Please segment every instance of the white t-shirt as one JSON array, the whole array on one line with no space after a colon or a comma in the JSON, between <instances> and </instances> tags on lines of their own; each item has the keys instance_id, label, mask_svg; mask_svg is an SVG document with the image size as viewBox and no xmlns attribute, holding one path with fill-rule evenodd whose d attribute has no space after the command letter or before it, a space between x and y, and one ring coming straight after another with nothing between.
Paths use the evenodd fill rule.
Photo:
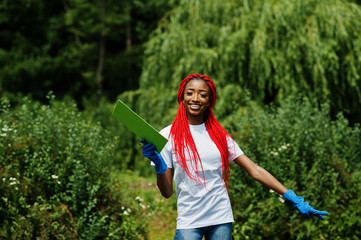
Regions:
<instances>
[{"instance_id":1,"label":"white t-shirt","mask_svg":"<svg viewBox=\"0 0 361 240\"><path fill-rule=\"evenodd\" d=\"M177 208L178 212L177 223L177 229L183 229L196 228L226 223L233 222L233 214L227 190L222 177L222 164L221 155L217 147L208 134L205 124L199 125L189 125L191 133L201 160L203 168L206 186L204 186L198 182L189 178L189 177L182 167L177 162L173 148L171 138L161 152L161 154L168 167L174 169L174 178L177 201ZM228 139L229 161L231 162L243 153L237 144L230 138ZM168 138L170 133L171 125L159 131L164 137ZM202 169L199 165L200 179L203 182L202 173ZM188 165L191 172L193 168ZM196 177L196 172L192 174Z\"/></svg>"}]
</instances>

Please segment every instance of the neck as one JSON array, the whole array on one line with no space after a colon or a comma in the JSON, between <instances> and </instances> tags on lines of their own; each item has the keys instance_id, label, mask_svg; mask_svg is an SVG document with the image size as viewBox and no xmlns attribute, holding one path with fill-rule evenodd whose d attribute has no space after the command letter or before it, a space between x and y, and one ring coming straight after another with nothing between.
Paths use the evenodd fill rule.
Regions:
<instances>
[{"instance_id":1,"label":"neck","mask_svg":"<svg viewBox=\"0 0 361 240\"><path fill-rule=\"evenodd\" d=\"M192 125L200 125L204 123L205 122L204 119L204 115L194 116L190 116L192 115L187 114L187 119L189 124Z\"/></svg>"}]
</instances>

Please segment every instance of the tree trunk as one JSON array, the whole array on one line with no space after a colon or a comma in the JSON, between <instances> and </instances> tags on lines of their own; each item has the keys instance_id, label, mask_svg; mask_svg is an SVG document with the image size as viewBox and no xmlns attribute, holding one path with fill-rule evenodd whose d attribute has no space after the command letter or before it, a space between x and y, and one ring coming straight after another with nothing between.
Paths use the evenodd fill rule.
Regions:
<instances>
[{"instance_id":1,"label":"tree trunk","mask_svg":"<svg viewBox=\"0 0 361 240\"><path fill-rule=\"evenodd\" d=\"M127 8L127 13L129 17L129 21L126 24L126 51L130 51L132 47L132 43L131 26L131 10L130 12L131 7L129 6ZM132 77L131 72L132 74L132 68L131 63L128 59L127 64L127 89L130 89L132 85ZM129 4L130 6L130 3L128 3Z\"/></svg>"},{"instance_id":2,"label":"tree trunk","mask_svg":"<svg viewBox=\"0 0 361 240\"><path fill-rule=\"evenodd\" d=\"M105 40L103 30L105 25L104 21L105 11L105 0L99 0L100 4L100 14L101 28L99 42L99 55L97 71L96 80L97 85L98 89L98 93L101 94L103 89L102 83L103 79L102 73L103 73L104 62L105 58Z\"/></svg>"},{"instance_id":3,"label":"tree trunk","mask_svg":"<svg viewBox=\"0 0 361 240\"><path fill-rule=\"evenodd\" d=\"M74 39L76 43L80 48L82 45L80 38L78 35L74 33ZM71 15L71 10L68 4L64 1L63 0L63 4L65 11L70 13Z\"/></svg>"}]
</instances>

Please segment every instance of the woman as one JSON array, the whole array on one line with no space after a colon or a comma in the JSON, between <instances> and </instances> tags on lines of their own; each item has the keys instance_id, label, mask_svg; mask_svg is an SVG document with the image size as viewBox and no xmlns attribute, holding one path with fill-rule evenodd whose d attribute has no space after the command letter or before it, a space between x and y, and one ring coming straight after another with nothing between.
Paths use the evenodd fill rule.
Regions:
<instances>
[{"instance_id":1,"label":"woman","mask_svg":"<svg viewBox=\"0 0 361 240\"><path fill-rule=\"evenodd\" d=\"M317 211L292 191L285 187L267 171L253 162L246 156L224 128L218 123L213 114L212 109L216 100L216 88L212 80L207 76L199 74L191 74L181 82L178 93L179 110L172 124L159 132L169 140L159 155L154 146L151 142L143 146L143 155L153 161L157 174L157 184L162 195L167 199L173 195L173 180L174 178L177 201L177 209L178 213L176 233L174 239L202 239L204 235L206 239L231 239L233 216L227 189L229 173L229 163L234 162L250 174L255 179L281 195L286 199L294 203L295 207L300 211L303 217L314 215L323 220L327 212Z\"/></svg>"}]
</instances>

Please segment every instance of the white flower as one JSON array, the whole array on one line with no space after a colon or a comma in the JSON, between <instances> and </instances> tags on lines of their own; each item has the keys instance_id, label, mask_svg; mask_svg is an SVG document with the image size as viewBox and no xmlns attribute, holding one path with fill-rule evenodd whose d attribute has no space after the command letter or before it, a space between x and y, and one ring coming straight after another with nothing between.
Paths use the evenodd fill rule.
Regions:
<instances>
[{"instance_id":1,"label":"white flower","mask_svg":"<svg viewBox=\"0 0 361 240\"><path fill-rule=\"evenodd\" d=\"M8 126L5 125L2 129L3 133L4 132L12 131L13 129L8 127Z\"/></svg>"},{"instance_id":2,"label":"white flower","mask_svg":"<svg viewBox=\"0 0 361 240\"><path fill-rule=\"evenodd\" d=\"M17 184L17 182L10 182L10 186L11 185Z\"/></svg>"},{"instance_id":3,"label":"white flower","mask_svg":"<svg viewBox=\"0 0 361 240\"><path fill-rule=\"evenodd\" d=\"M142 204L139 204L143 209L147 208Z\"/></svg>"},{"instance_id":4,"label":"white flower","mask_svg":"<svg viewBox=\"0 0 361 240\"><path fill-rule=\"evenodd\" d=\"M52 175L50 176L54 179L58 179L58 176L54 175Z\"/></svg>"},{"instance_id":5,"label":"white flower","mask_svg":"<svg viewBox=\"0 0 361 240\"><path fill-rule=\"evenodd\" d=\"M61 184L61 182L59 181L56 182L59 184Z\"/></svg>"},{"instance_id":6,"label":"white flower","mask_svg":"<svg viewBox=\"0 0 361 240\"><path fill-rule=\"evenodd\" d=\"M271 189L270 188L269 192L272 193L275 191Z\"/></svg>"},{"instance_id":7,"label":"white flower","mask_svg":"<svg viewBox=\"0 0 361 240\"><path fill-rule=\"evenodd\" d=\"M280 202L284 203L285 201L280 195L279 198L278 198Z\"/></svg>"},{"instance_id":8,"label":"white flower","mask_svg":"<svg viewBox=\"0 0 361 240\"><path fill-rule=\"evenodd\" d=\"M123 213L124 215L128 215L130 214L126 211L124 211Z\"/></svg>"},{"instance_id":9,"label":"white flower","mask_svg":"<svg viewBox=\"0 0 361 240\"><path fill-rule=\"evenodd\" d=\"M1 133L3 134L0 134L1 137L6 137L6 133Z\"/></svg>"},{"instance_id":10,"label":"white flower","mask_svg":"<svg viewBox=\"0 0 361 240\"><path fill-rule=\"evenodd\" d=\"M17 179L12 177L10 177L9 180L12 181L17 181Z\"/></svg>"},{"instance_id":11,"label":"white flower","mask_svg":"<svg viewBox=\"0 0 361 240\"><path fill-rule=\"evenodd\" d=\"M276 155L280 155L278 154L280 153L271 151L271 155L278 156Z\"/></svg>"},{"instance_id":12,"label":"white flower","mask_svg":"<svg viewBox=\"0 0 361 240\"><path fill-rule=\"evenodd\" d=\"M284 145L280 148L285 149L287 149L287 147L288 146Z\"/></svg>"},{"instance_id":13,"label":"white flower","mask_svg":"<svg viewBox=\"0 0 361 240\"><path fill-rule=\"evenodd\" d=\"M137 200L141 202L144 201L143 199L138 196L137 195L136 200Z\"/></svg>"}]
</instances>

